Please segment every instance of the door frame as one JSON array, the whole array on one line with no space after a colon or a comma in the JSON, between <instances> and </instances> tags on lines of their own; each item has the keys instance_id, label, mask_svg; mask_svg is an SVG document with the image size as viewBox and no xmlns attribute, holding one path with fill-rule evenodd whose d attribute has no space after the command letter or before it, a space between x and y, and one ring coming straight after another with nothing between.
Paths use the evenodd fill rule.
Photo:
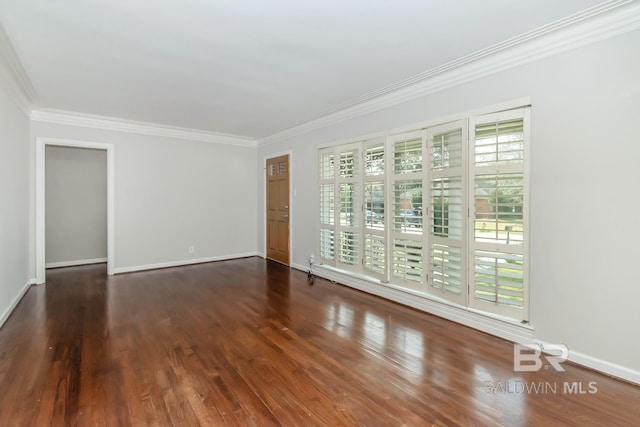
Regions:
<instances>
[{"instance_id":1,"label":"door frame","mask_svg":"<svg viewBox=\"0 0 640 427\"><path fill-rule=\"evenodd\" d=\"M46 175L45 171L46 163L46 146L52 146L106 150L107 158L107 275L114 275L115 246L114 241L114 184L115 180L114 167L114 145L109 143L103 143L63 139L43 137L36 137L35 180L36 189L35 194L35 219L36 223L35 238L36 250L35 254L36 284L44 284L46 280L45 253L46 243L45 237L46 231L45 201Z\"/></svg>"},{"instance_id":2,"label":"door frame","mask_svg":"<svg viewBox=\"0 0 640 427\"><path fill-rule=\"evenodd\" d=\"M289 267L293 266L293 233L294 207L292 203L292 199L294 195L293 184L293 172L292 168L293 160L293 150L287 150L266 155L263 158L263 171L262 178L264 183L263 186L263 204L262 213L264 217L263 220L263 258L267 260L267 247L268 243L267 238L267 231L268 226L267 221L267 181L266 177L267 169L267 161L271 159L287 155L288 159L289 187Z\"/></svg>"}]
</instances>

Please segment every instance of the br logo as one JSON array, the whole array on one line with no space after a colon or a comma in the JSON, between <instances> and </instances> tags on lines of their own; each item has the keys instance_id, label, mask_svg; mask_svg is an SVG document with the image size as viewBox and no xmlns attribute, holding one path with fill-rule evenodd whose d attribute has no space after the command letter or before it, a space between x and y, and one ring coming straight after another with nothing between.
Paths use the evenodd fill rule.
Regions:
<instances>
[{"instance_id":1,"label":"br logo","mask_svg":"<svg viewBox=\"0 0 640 427\"><path fill-rule=\"evenodd\" d=\"M558 372L563 372L566 370L560 365L567 360L569 355L567 346L560 344L514 344L514 372L538 372L543 366L543 359L549 363L545 367L549 365Z\"/></svg>"}]
</instances>

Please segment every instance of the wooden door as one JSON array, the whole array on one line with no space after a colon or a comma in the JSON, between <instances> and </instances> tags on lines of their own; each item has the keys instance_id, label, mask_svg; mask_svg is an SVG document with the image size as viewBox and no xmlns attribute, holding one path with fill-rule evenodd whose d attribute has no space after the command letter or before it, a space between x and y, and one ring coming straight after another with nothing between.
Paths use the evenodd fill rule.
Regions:
<instances>
[{"instance_id":1,"label":"wooden door","mask_svg":"<svg viewBox=\"0 0 640 427\"><path fill-rule=\"evenodd\" d=\"M267 258L284 264L289 266L289 210L289 155L267 159L266 175L267 189L266 188L267 204Z\"/></svg>"}]
</instances>

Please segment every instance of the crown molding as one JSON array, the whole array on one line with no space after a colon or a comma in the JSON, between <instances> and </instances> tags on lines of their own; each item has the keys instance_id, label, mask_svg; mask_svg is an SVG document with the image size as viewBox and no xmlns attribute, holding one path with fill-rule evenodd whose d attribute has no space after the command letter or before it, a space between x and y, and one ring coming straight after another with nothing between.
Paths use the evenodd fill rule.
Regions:
<instances>
[{"instance_id":1,"label":"crown molding","mask_svg":"<svg viewBox=\"0 0 640 427\"><path fill-rule=\"evenodd\" d=\"M32 109L36 103L36 92L17 54L9 37L0 22L0 77L7 85L9 89L9 93L23 112L28 116Z\"/></svg>"},{"instance_id":2,"label":"crown molding","mask_svg":"<svg viewBox=\"0 0 640 427\"><path fill-rule=\"evenodd\" d=\"M116 131L196 141L257 148L257 140L249 138L233 135L216 133L184 128L161 125L144 122L132 121L111 117L83 114L74 112L58 110L36 110L31 113L30 118L34 121Z\"/></svg>"},{"instance_id":3,"label":"crown molding","mask_svg":"<svg viewBox=\"0 0 640 427\"><path fill-rule=\"evenodd\" d=\"M489 47L389 86L351 100L315 119L258 140L258 146L264 146L350 119L390 107L505 70L639 29L640 25L640 3L636 0L612 0Z\"/></svg>"}]
</instances>

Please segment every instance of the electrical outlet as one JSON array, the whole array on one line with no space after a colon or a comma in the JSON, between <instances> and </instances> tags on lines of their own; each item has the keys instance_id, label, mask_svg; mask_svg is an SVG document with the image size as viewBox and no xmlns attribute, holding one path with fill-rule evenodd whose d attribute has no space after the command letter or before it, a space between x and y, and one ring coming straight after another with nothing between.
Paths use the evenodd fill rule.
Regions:
<instances>
[{"instance_id":1,"label":"electrical outlet","mask_svg":"<svg viewBox=\"0 0 640 427\"><path fill-rule=\"evenodd\" d=\"M189 246L188 248L188 252L191 254L193 254L195 251L195 247L193 246Z\"/></svg>"},{"instance_id":2,"label":"electrical outlet","mask_svg":"<svg viewBox=\"0 0 640 427\"><path fill-rule=\"evenodd\" d=\"M315 260L314 255L315 254L311 254L309 257L309 264L313 264Z\"/></svg>"}]
</instances>

